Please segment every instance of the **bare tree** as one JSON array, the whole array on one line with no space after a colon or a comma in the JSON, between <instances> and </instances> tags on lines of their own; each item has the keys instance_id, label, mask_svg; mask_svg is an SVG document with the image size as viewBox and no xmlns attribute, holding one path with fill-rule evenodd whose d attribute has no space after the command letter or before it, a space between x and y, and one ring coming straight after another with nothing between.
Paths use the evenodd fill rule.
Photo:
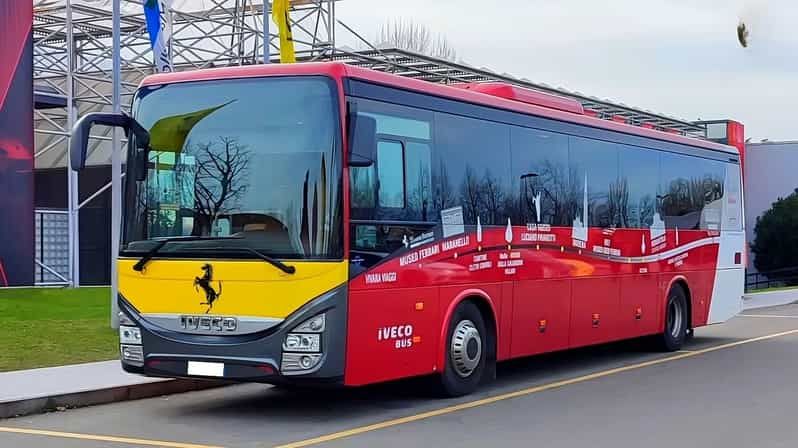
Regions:
<instances>
[{"instance_id":1,"label":"bare tree","mask_svg":"<svg viewBox=\"0 0 798 448\"><path fill-rule=\"evenodd\" d=\"M609 217L612 225L620 227L629 227L630 222L629 211L629 186L628 181L625 177L624 179L619 179L611 183L609 187L608 202L607 201Z\"/></svg>"},{"instance_id":2,"label":"bare tree","mask_svg":"<svg viewBox=\"0 0 798 448\"><path fill-rule=\"evenodd\" d=\"M413 190L409 192L409 196L408 200L410 207L408 207L409 219L419 219L422 221L428 221L428 214L430 203L431 190L430 169L419 159L417 171L417 178Z\"/></svg>"},{"instance_id":3,"label":"bare tree","mask_svg":"<svg viewBox=\"0 0 798 448\"><path fill-rule=\"evenodd\" d=\"M442 59L451 60L455 60L456 56L456 51L446 37L441 34L434 35L427 26L414 21L401 18L393 21L390 20L381 26L378 34L377 41L382 44L383 43L391 45L397 48Z\"/></svg>"},{"instance_id":4,"label":"bare tree","mask_svg":"<svg viewBox=\"0 0 798 448\"><path fill-rule=\"evenodd\" d=\"M451 185L449 179L448 172L444 163L440 160L440 169L437 174L437 178L433 183L433 187L435 191L433 195L434 209L440 211L449 208L454 204L455 200Z\"/></svg>"},{"instance_id":5,"label":"bare tree","mask_svg":"<svg viewBox=\"0 0 798 448\"><path fill-rule=\"evenodd\" d=\"M213 223L224 213L235 206L235 202L246 192L249 186L247 180L250 157L250 151L245 145L241 145L236 138L220 137L218 142L210 142L196 145L194 149L196 160L195 194L196 215L194 234L206 235L211 233Z\"/></svg>"},{"instance_id":6,"label":"bare tree","mask_svg":"<svg viewBox=\"0 0 798 448\"><path fill-rule=\"evenodd\" d=\"M464 215L467 221L472 222L476 222L476 217L481 214L482 197L480 182L470 165L466 166L465 174L460 187L460 197L465 206Z\"/></svg>"},{"instance_id":7,"label":"bare tree","mask_svg":"<svg viewBox=\"0 0 798 448\"><path fill-rule=\"evenodd\" d=\"M654 196L648 194L639 199L638 206L638 225L643 228L649 228L653 223L653 218L656 211L656 202Z\"/></svg>"},{"instance_id":8,"label":"bare tree","mask_svg":"<svg viewBox=\"0 0 798 448\"><path fill-rule=\"evenodd\" d=\"M502 222L503 218L501 214L504 203L504 194L499 180L492 176L488 170L486 170L481 185L481 195L480 195L485 203L486 212L488 213L489 220L488 224L498 224Z\"/></svg>"}]
</instances>

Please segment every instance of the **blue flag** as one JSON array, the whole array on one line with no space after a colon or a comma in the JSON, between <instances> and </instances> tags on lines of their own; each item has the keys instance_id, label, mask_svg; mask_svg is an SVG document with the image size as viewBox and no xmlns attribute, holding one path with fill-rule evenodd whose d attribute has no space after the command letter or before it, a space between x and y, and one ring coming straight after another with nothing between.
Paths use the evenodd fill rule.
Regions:
<instances>
[{"instance_id":1,"label":"blue flag","mask_svg":"<svg viewBox=\"0 0 798 448\"><path fill-rule=\"evenodd\" d=\"M172 65L171 42L172 32L172 24L170 11L171 7L171 0L147 0L144 4L144 11L146 24L154 57L154 64L157 72L171 72L173 68Z\"/></svg>"}]
</instances>

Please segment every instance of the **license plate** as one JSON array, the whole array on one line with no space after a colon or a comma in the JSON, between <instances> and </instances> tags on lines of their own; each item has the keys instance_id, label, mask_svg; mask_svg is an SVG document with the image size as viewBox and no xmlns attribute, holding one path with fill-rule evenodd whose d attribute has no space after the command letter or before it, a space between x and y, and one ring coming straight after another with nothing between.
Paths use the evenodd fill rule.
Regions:
<instances>
[{"instance_id":1,"label":"license plate","mask_svg":"<svg viewBox=\"0 0 798 448\"><path fill-rule=\"evenodd\" d=\"M188 375L197 376L224 377L224 364L222 363L188 361L187 370Z\"/></svg>"}]
</instances>

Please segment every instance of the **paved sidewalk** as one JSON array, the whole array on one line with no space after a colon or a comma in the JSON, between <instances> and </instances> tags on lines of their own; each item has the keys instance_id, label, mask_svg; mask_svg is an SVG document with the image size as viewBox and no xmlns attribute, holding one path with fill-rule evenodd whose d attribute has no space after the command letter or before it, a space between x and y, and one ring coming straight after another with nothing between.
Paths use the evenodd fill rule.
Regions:
<instances>
[{"instance_id":1,"label":"paved sidewalk","mask_svg":"<svg viewBox=\"0 0 798 448\"><path fill-rule=\"evenodd\" d=\"M107 361L65 366L6 372L0 373L0 418L4 418L62 408L75 407L176 393L218 386L217 382L150 378L124 373L118 360Z\"/></svg>"},{"instance_id":2,"label":"paved sidewalk","mask_svg":"<svg viewBox=\"0 0 798 448\"><path fill-rule=\"evenodd\" d=\"M745 310L784 305L790 304L798 302L798 289L792 289L790 290L784 290L776 291L745 294L743 297L743 309Z\"/></svg>"}]
</instances>

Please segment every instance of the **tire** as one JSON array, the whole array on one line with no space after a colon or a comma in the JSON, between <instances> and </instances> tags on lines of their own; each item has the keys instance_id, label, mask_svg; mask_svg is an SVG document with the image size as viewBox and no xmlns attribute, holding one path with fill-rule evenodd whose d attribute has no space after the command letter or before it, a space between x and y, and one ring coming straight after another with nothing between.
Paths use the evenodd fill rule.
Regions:
<instances>
[{"instance_id":1,"label":"tire","mask_svg":"<svg viewBox=\"0 0 798 448\"><path fill-rule=\"evenodd\" d=\"M466 395L476 390L482 381L487 371L488 354L489 348L487 344L488 336L484 318L476 305L471 302L463 302L457 306L452 316L447 333L446 348L446 360L444 369L440 376L440 392L446 397L456 397Z\"/></svg>"},{"instance_id":2,"label":"tire","mask_svg":"<svg viewBox=\"0 0 798 448\"><path fill-rule=\"evenodd\" d=\"M669 292L665 310L665 323L663 333L656 337L656 345L659 350L668 352L679 350L688 337L689 326L688 328L689 317L687 314L687 298L683 289L679 286L674 286Z\"/></svg>"}]
</instances>

